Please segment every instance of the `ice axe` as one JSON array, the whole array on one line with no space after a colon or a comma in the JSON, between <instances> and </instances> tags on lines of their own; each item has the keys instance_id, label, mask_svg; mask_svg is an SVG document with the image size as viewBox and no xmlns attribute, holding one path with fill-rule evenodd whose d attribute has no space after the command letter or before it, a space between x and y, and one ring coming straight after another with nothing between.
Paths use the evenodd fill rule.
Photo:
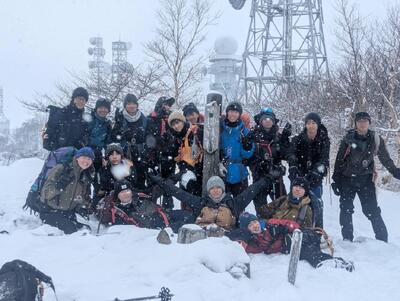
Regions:
<instances>
[{"instance_id":1,"label":"ice axe","mask_svg":"<svg viewBox=\"0 0 400 301\"><path fill-rule=\"evenodd\" d=\"M135 301L148 300L159 299L162 301L170 301L174 295L172 294L170 294L170 290L168 288L162 287L158 295L154 296L143 297L127 299L120 299L116 298L112 301Z\"/></svg>"}]
</instances>

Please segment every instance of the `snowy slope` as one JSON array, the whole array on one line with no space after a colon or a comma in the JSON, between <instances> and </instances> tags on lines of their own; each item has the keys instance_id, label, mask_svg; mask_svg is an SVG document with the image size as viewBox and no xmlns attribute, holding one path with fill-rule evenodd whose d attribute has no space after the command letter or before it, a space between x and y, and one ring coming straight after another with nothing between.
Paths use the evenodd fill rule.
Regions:
<instances>
[{"instance_id":1,"label":"snowy slope","mask_svg":"<svg viewBox=\"0 0 400 301\"><path fill-rule=\"evenodd\" d=\"M175 295L172 300L297 300L400 300L400 290L398 283L400 276L400 222L398 218L400 211L400 194L379 190L379 200L389 232L389 244L374 240L370 222L362 215L358 200L354 217L356 236L367 237L364 243L348 243L341 240L338 218L338 201L335 195L331 206L327 187L324 195L326 231L335 239L336 255L354 261L356 270L353 274L343 270L324 268L314 270L305 262L300 262L296 286L292 287L286 280L288 255L257 255L248 257L239 245L224 238L207 239L190 245L171 244L167 246L158 244L156 240L157 231L121 226L109 228L110 234L101 236L85 235L81 232L68 236L47 236L46 233L60 233L55 228L41 225L40 220L21 209L28 189L41 168L42 161L35 159L26 159L15 162L11 167L0 166L0 230L8 230L11 235L0 235L0 265L7 261L18 258L27 261L53 277L60 301L77 300L98 301L137 297L157 294L161 286L168 286ZM235 279L226 271L236 262L245 263L250 260L252 278ZM54 300L48 289L45 300Z\"/></svg>"}]
</instances>

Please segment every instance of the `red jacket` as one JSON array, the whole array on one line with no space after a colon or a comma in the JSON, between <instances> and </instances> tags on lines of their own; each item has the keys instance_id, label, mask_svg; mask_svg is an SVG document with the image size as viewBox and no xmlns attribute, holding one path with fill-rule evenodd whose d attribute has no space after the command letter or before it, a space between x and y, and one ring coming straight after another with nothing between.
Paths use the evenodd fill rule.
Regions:
<instances>
[{"instance_id":1,"label":"red jacket","mask_svg":"<svg viewBox=\"0 0 400 301\"><path fill-rule=\"evenodd\" d=\"M290 220L278 219L270 219L267 224L267 228L259 234L254 235L252 239L248 243L245 249L247 253L267 253L265 254L279 253L282 249L283 244L284 240L284 235L280 234L276 235L276 237L273 237L268 229L270 225L283 225L287 229L290 234L296 229L300 228L298 224L294 221Z\"/></svg>"}]
</instances>

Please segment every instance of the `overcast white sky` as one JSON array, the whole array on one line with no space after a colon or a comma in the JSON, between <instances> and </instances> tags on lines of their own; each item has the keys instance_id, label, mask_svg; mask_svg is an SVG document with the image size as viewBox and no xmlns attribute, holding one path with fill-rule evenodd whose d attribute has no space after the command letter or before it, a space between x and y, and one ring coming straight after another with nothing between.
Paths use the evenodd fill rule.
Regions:
<instances>
[{"instance_id":1,"label":"overcast white sky","mask_svg":"<svg viewBox=\"0 0 400 301\"><path fill-rule=\"evenodd\" d=\"M4 90L5 106L4 111L13 128L17 127L25 120L30 117L32 113L22 108L18 101L19 98L30 99L36 92L52 92L55 82L68 78L67 71L87 71L89 38L98 35L102 36L106 50L106 59L110 61L111 42L119 39L132 42L133 46L129 54L130 61L135 64L140 63L143 43L150 39L156 26L155 12L159 4L158 0L10 0L0 0L0 85ZM204 46L204 51L211 49L216 38L225 35L234 36L239 42L239 55L243 49L249 23L249 0L241 11L234 10L227 0L214 0L214 8L222 11L222 16L215 27L211 28ZM372 21L383 16L388 6L397 0L351 0L358 5L362 14ZM328 51L328 59L334 55L332 47L335 40L333 30L336 13L333 7L334 0L323 0L325 23L324 28Z\"/></svg>"}]
</instances>

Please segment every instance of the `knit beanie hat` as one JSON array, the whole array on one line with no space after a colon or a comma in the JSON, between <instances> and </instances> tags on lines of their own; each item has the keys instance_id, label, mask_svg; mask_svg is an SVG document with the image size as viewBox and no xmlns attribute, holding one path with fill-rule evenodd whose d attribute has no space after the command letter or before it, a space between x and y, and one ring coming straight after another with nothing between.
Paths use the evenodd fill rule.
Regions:
<instances>
[{"instance_id":1,"label":"knit beanie hat","mask_svg":"<svg viewBox=\"0 0 400 301\"><path fill-rule=\"evenodd\" d=\"M122 191L127 190L131 190L132 192L132 185L129 181L124 179L125 180L120 180L115 182L114 187L114 195L117 199L118 198L118 194Z\"/></svg>"},{"instance_id":2,"label":"knit beanie hat","mask_svg":"<svg viewBox=\"0 0 400 301\"><path fill-rule=\"evenodd\" d=\"M178 120L183 122L184 124L186 121L185 117L181 112L177 111L175 111L171 113L168 118L168 124L171 128L172 126L172 124L174 120Z\"/></svg>"},{"instance_id":3,"label":"knit beanie hat","mask_svg":"<svg viewBox=\"0 0 400 301\"><path fill-rule=\"evenodd\" d=\"M106 157L108 158L113 152L117 152L118 154L123 155L123 150L120 144L118 143L112 143L108 145L107 144L106 153Z\"/></svg>"},{"instance_id":4,"label":"knit beanie hat","mask_svg":"<svg viewBox=\"0 0 400 301\"><path fill-rule=\"evenodd\" d=\"M73 100L77 97L83 97L87 103L89 96L89 95L88 91L84 88L83 87L79 87L75 89L72 94L72 100Z\"/></svg>"},{"instance_id":5,"label":"knit beanie hat","mask_svg":"<svg viewBox=\"0 0 400 301\"><path fill-rule=\"evenodd\" d=\"M92 148L88 147L84 147L80 149L76 152L76 153L74 157L77 158L84 156L88 157L93 160L95 159L95 156L93 151Z\"/></svg>"},{"instance_id":6,"label":"knit beanie hat","mask_svg":"<svg viewBox=\"0 0 400 301\"><path fill-rule=\"evenodd\" d=\"M298 177L294 179L291 184L291 188L293 188L295 186L300 186L304 188L305 190L305 195L308 195L310 189L309 182L302 177Z\"/></svg>"},{"instance_id":7,"label":"knit beanie hat","mask_svg":"<svg viewBox=\"0 0 400 301\"><path fill-rule=\"evenodd\" d=\"M183 115L186 116L193 114L191 113L195 113L199 114L199 111L195 104L191 102L191 103L188 104L183 107Z\"/></svg>"},{"instance_id":8,"label":"knit beanie hat","mask_svg":"<svg viewBox=\"0 0 400 301\"><path fill-rule=\"evenodd\" d=\"M238 111L240 115L243 113L243 109L241 104L238 102L232 102L228 104L226 108L226 114L228 114L228 111Z\"/></svg>"},{"instance_id":9,"label":"knit beanie hat","mask_svg":"<svg viewBox=\"0 0 400 301\"><path fill-rule=\"evenodd\" d=\"M239 218L239 224L241 229L247 229L250 223L255 220L258 220L258 218L254 215L250 213L246 212L245 212L241 214Z\"/></svg>"},{"instance_id":10,"label":"knit beanie hat","mask_svg":"<svg viewBox=\"0 0 400 301\"><path fill-rule=\"evenodd\" d=\"M138 101L137 97L133 94L127 94L124 99L123 104L124 109L128 103L134 103L138 105Z\"/></svg>"},{"instance_id":11,"label":"knit beanie hat","mask_svg":"<svg viewBox=\"0 0 400 301\"><path fill-rule=\"evenodd\" d=\"M370 115L366 112L357 112L355 116L355 122L357 122L357 121L365 119L369 121L369 123L371 123L371 119Z\"/></svg>"},{"instance_id":12,"label":"knit beanie hat","mask_svg":"<svg viewBox=\"0 0 400 301\"><path fill-rule=\"evenodd\" d=\"M216 186L222 188L223 192L225 192L225 184L223 180L218 176L211 176L207 182L206 187L208 192L211 188L212 188Z\"/></svg>"},{"instance_id":13,"label":"knit beanie hat","mask_svg":"<svg viewBox=\"0 0 400 301\"><path fill-rule=\"evenodd\" d=\"M310 120L311 120L318 124L319 127L321 124L321 118L318 114L314 112L311 112L307 114L305 118L305 123L306 123Z\"/></svg>"},{"instance_id":14,"label":"knit beanie hat","mask_svg":"<svg viewBox=\"0 0 400 301\"><path fill-rule=\"evenodd\" d=\"M97 100L95 106L95 112L98 108L103 107L104 107L108 109L108 111L111 111L111 104L107 99L101 98Z\"/></svg>"}]
</instances>

